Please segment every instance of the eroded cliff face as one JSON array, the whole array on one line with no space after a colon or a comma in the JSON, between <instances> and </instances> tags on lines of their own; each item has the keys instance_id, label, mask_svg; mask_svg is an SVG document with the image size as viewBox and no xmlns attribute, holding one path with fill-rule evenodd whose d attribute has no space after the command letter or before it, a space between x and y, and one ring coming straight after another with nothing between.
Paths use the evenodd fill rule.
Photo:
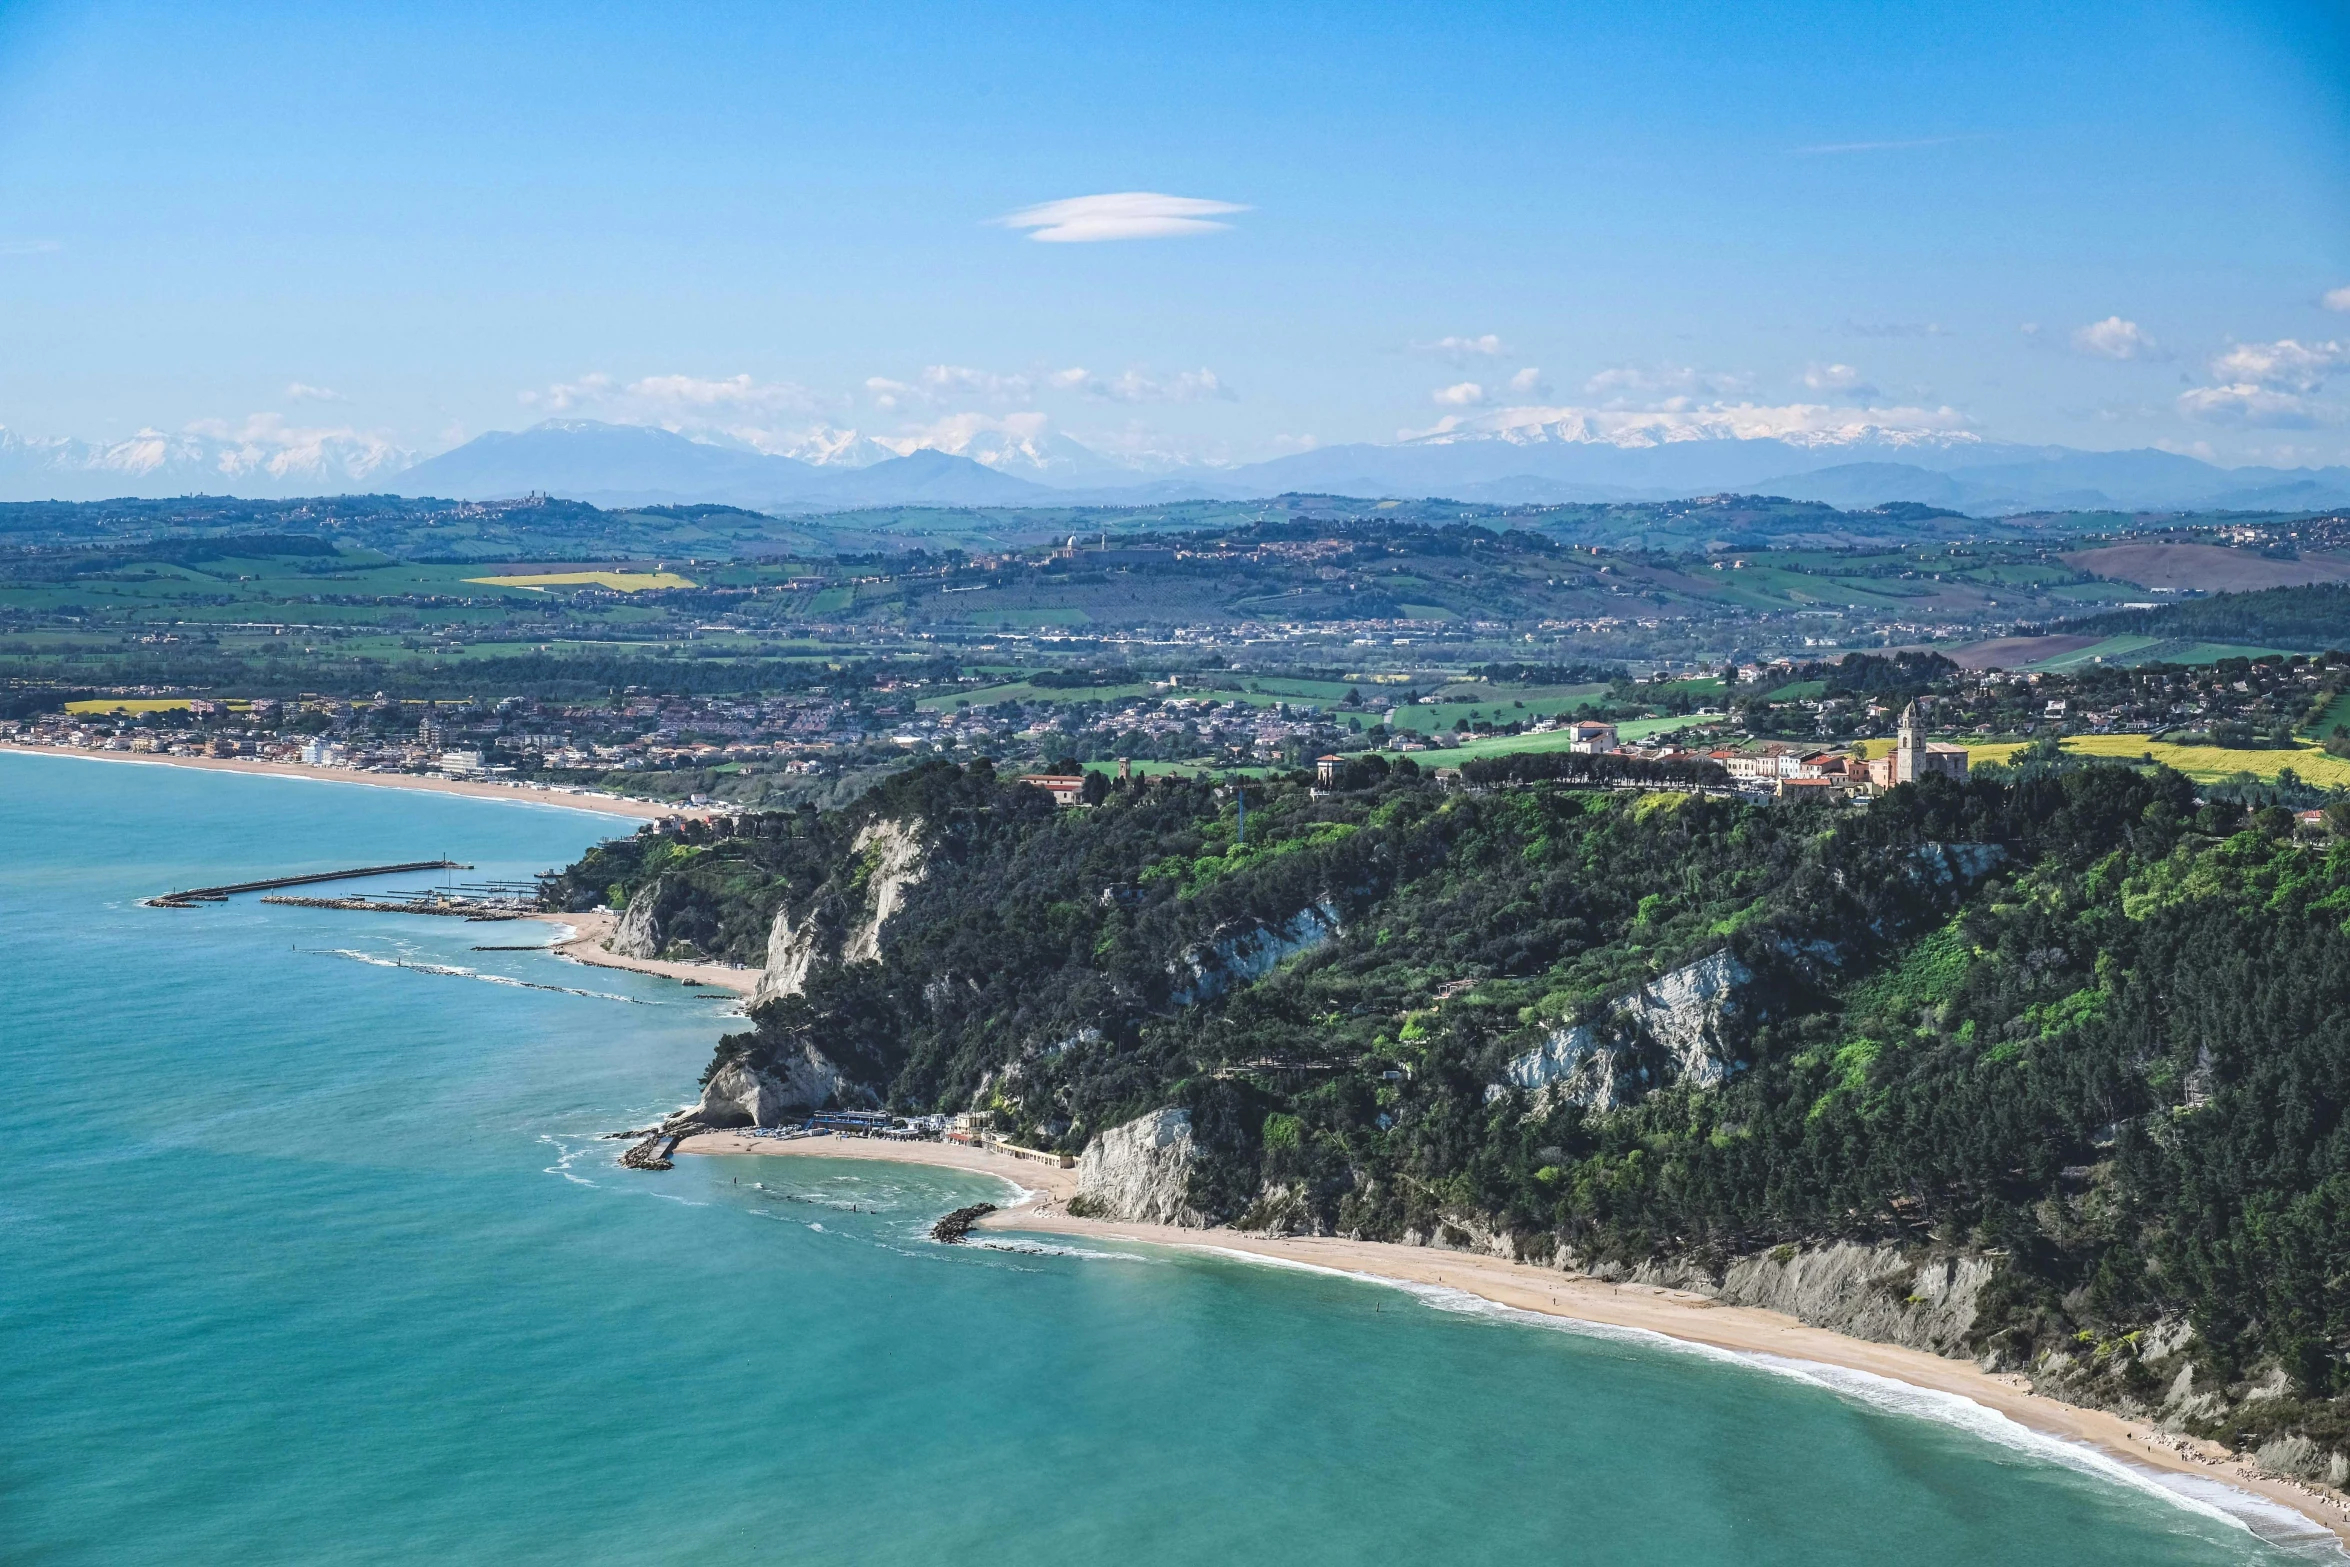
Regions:
<instances>
[{"instance_id":1,"label":"eroded cliff face","mask_svg":"<svg viewBox=\"0 0 2350 1567\"><path fill-rule=\"evenodd\" d=\"M637 959L657 959L664 945L663 908L667 887L666 878L658 878L629 901L606 945L615 955Z\"/></svg>"},{"instance_id":2,"label":"eroded cliff face","mask_svg":"<svg viewBox=\"0 0 2350 1567\"><path fill-rule=\"evenodd\" d=\"M765 963L749 1004L754 1008L769 1001L801 993L818 956L818 936L815 921L804 914L796 920L788 906L778 910L770 929Z\"/></svg>"},{"instance_id":3,"label":"eroded cliff face","mask_svg":"<svg viewBox=\"0 0 2350 1567\"><path fill-rule=\"evenodd\" d=\"M866 825L851 843L851 860L814 897L796 911L789 903L778 910L770 927L765 965L751 998L751 1006L802 993L814 968L822 962L857 963L881 960L883 929L923 878L927 868L920 820L879 819Z\"/></svg>"},{"instance_id":4,"label":"eroded cliff face","mask_svg":"<svg viewBox=\"0 0 2350 1567\"><path fill-rule=\"evenodd\" d=\"M1173 984L1170 999L1175 1006L1195 1005L1254 982L1291 957L1321 947L1342 932L1337 904L1325 898L1277 925L1251 925L1244 929L1221 932L1212 940L1187 950L1179 963L1168 965Z\"/></svg>"},{"instance_id":5,"label":"eroded cliff face","mask_svg":"<svg viewBox=\"0 0 2350 1567\"><path fill-rule=\"evenodd\" d=\"M1996 1260L1965 1252L1918 1252L1897 1247L1839 1243L1813 1248L1784 1247L1734 1258L1718 1279L1687 1263L1654 1264L1629 1273L1594 1268L1597 1275L1631 1278L1710 1295L1726 1304L1771 1310L1857 1338L1897 1344L1946 1356L1966 1356L1982 1290L1999 1272Z\"/></svg>"},{"instance_id":6,"label":"eroded cliff face","mask_svg":"<svg viewBox=\"0 0 2350 1567\"><path fill-rule=\"evenodd\" d=\"M814 1045L803 1042L799 1047L757 1067L741 1062L728 1063L712 1074L697 1105L687 1107L672 1120L693 1120L712 1127L775 1126L787 1117L829 1108L871 1105L877 1101L869 1090L851 1082Z\"/></svg>"},{"instance_id":7,"label":"eroded cliff face","mask_svg":"<svg viewBox=\"0 0 2350 1567\"><path fill-rule=\"evenodd\" d=\"M1689 1258L1662 1258L1632 1266L1582 1257L1550 1235L1515 1233L1493 1228L1477 1216L1460 1215L1402 1236L1404 1243L1479 1253L1584 1274L1610 1282L1643 1284L1707 1296L1727 1304L1775 1311L1848 1336L1962 1358L1975 1353L1970 1339L1983 1290L1999 1273L1998 1259L1967 1252L1838 1243L1812 1247L1784 1246L1734 1257L1718 1274Z\"/></svg>"},{"instance_id":8,"label":"eroded cliff face","mask_svg":"<svg viewBox=\"0 0 2350 1567\"><path fill-rule=\"evenodd\" d=\"M881 819L867 825L852 843L852 853L864 857L864 918L853 925L842 945L839 960L845 963L878 961L882 956L881 936L888 919L901 908L910 889L921 881L926 867L919 822Z\"/></svg>"},{"instance_id":9,"label":"eroded cliff face","mask_svg":"<svg viewBox=\"0 0 2350 1567\"><path fill-rule=\"evenodd\" d=\"M1210 1221L1191 1207L1186 1189L1197 1154L1188 1110L1167 1107L1100 1133L1089 1143L1078 1161L1078 1192L1070 1211L1104 1219L1204 1228Z\"/></svg>"},{"instance_id":10,"label":"eroded cliff face","mask_svg":"<svg viewBox=\"0 0 2350 1567\"><path fill-rule=\"evenodd\" d=\"M1741 1011L1740 993L1754 975L1726 950L1664 975L1613 1003L1607 1019L1559 1030L1508 1063L1505 1081L1488 1093L1493 1098L1513 1087L1599 1110L1612 1110L1633 1102L1652 1089L1677 1083L1713 1088L1745 1066L1729 1034Z\"/></svg>"}]
</instances>

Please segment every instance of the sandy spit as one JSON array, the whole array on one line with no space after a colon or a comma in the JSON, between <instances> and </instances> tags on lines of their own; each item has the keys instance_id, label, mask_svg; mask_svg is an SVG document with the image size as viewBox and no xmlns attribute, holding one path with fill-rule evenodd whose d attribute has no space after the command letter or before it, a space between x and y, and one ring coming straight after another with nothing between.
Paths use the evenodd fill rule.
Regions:
<instances>
[{"instance_id":1,"label":"sandy spit","mask_svg":"<svg viewBox=\"0 0 2350 1567\"><path fill-rule=\"evenodd\" d=\"M1009 1217L1023 1222L1042 1213L1059 1213L1059 1205L1076 1192L1076 1171L995 1150L943 1143L904 1143L858 1137L830 1136L782 1141L729 1132L706 1132L681 1140L677 1151L684 1153L800 1155L934 1165L998 1176L1023 1188L1031 1197ZM1196 1245L1199 1232L1187 1232ZM1088 1221L1066 1221L1080 1226Z\"/></svg>"},{"instance_id":2,"label":"sandy spit","mask_svg":"<svg viewBox=\"0 0 2350 1567\"><path fill-rule=\"evenodd\" d=\"M570 928L572 933L555 941L550 950L573 961L597 967L620 969L660 976L687 983L718 987L746 995L754 990L763 971L720 963L640 959L615 954L605 944L618 924L617 916L600 912L579 913L538 913L524 917Z\"/></svg>"},{"instance_id":3,"label":"sandy spit","mask_svg":"<svg viewBox=\"0 0 2350 1567\"><path fill-rule=\"evenodd\" d=\"M1455 1289L1514 1309L1606 1326L1643 1330L1698 1345L1850 1369L1970 1400L2039 1433L2083 1445L2135 1467L2226 1484L2302 1514L2350 1545L2350 1509L2339 1496L2262 1475L2226 1449L2033 1393L2022 1376L1987 1373L1970 1362L1848 1337L1774 1312L1720 1304L1696 1293L1605 1281L1475 1254L1338 1238L1273 1236L1225 1229L1201 1230L1078 1218L1063 1206L1076 1189L1075 1172L1001 1153L952 1145L829 1137L782 1141L711 1132L682 1141L679 1152L857 1158L933 1164L997 1175L1030 1191L1029 1198L981 1221L985 1228L1058 1233L1258 1257L1401 1282Z\"/></svg>"},{"instance_id":4,"label":"sandy spit","mask_svg":"<svg viewBox=\"0 0 2350 1567\"><path fill-rule=\"evenodd\" d=\"M562 793L525 784L442 778L410 774L375 773L237 758L178 757L159 754L108 752L0 742L0 752L139 765L157 765L280 777L523 802L642 819L707 815L705 808L665 804L598 793Z\"/></svg>"}]
</instances>

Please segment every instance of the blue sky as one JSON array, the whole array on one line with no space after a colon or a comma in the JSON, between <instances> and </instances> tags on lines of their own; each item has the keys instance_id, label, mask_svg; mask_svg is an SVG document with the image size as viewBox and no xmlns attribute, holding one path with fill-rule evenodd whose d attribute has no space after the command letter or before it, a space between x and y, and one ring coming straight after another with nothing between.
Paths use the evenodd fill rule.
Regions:
<instances>
[{"instance_id":1,"label":"blue sky","mask_svg":"<svg viewBox=\"0 0 2350 1567\"><path fill-rule=\"evenodd\" d=\"M1061 433L1132 459L1234 461L1560 408L1710 429L1921 427L2095 448L2159 445L2233 462L2350 460L2350 37L2336 8L2277 6L1212 7L234 6L7 6L0 19L0 424L25 435L100 438L194 426L293 444L329 432L423 452L555 414L642 421L794 452L846 433L943 444ZM1043 204L1138 191L1207 205L1115 208L1133 237L1070 242L1001 220Z\"/></svg>"}]
</instances>

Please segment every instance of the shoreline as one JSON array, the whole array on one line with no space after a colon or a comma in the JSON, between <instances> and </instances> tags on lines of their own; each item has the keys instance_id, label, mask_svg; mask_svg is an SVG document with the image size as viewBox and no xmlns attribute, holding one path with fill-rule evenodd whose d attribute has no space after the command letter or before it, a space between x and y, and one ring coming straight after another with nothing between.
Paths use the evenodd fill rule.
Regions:
<instances>
[{"instance_id":1,"label":"shoreline","mask_svg":"<svg viewBox=\"0 0 2350 1567\"><path fill-rule=\"evenodd\" d=\"M706 815L704 808L676 808L604 794L571 794L527 786L399 774L372 774L246 759L179 757L28 746L0 740L0 753L63 757L91 761L179 767L446 794L514 803L532 803L601 814L656 820L678 815ZM521 917L572 929L572 934L558 937L547 949L566 959L589 966L628 970L749 995L756 986L762 971L723 964L636 959L612 953L602 945L617 926L617 917L600 913L560 914L533 912Z\"/></svg>"},{"instance_id":2,"label":"shoreline","mask_svg":"<svg viewBox=\"0 0 2350 1567\"><path fill-rule=\"evenodd\" d=\"M533 912L522 918L571 929L572 935L558 937L547 949L562 957L583 965L649 974L686 983L725 989L746 997L754 991L764 970L716 963L630 958L612 952L602 944L618 926L618 917L603 912L565 913Z\"/></svg>"},{"instance_id":3,"label":"shoreline","mask_svg":"<svg viewBox=\"0 0 2350 1567\"><path fill-rule=\"evenodd\" d=\"M1740 1355L1758 1355L1852 1371L1977 1404L2043 1437L2074 1445L2149 1476L2180 1476L2220 1485L2301 1516L2350 1549L2350 1506L2293 1482L2264 1476L2218 1445L2163 1432L2145 1423L2035 1394L2021 1375L1988 1373L1968 1361L1847 1336L1763 1309L1726 1305L1694 1292L1604 1281L1479 1254L1329 1237L1276 1236L1221 1228L1202 1230L1075 1217L1062 1206L1076 1190L1076 1172L1004 1154L952 1145L835 1137L780 1142L715 1131L681 1140L678 1153L835 1157L930 1164L1000 1177L1031 1194L979 1221L979 1228L1080 1236L1264 1260L1400 1285L1455 1290L1516 1311L1647 1334Z\"/></svg>"},{"instance_id":4,"label":"shoreline","mask_svg":"<svg viewBox=\"0 0 2350 1567\"><path fill-rule=\"evenodd\" d=\"M543 805L647 820L710 815L708 808L665 804L600 793L565 793L546 786L442 778L419 774L377 773L239 758L179 757L153 753L105 752L0 741L0 753L69 758L88 761L187 768L444 794Z\"/></svg>"}]
</instances>

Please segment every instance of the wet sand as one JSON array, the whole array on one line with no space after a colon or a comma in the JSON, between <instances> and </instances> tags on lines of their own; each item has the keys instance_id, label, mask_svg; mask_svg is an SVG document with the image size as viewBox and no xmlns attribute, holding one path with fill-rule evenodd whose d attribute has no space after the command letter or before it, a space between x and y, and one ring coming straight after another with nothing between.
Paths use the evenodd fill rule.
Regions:
<instances>
[{"instance_id":1,"label":"wet sand","mask_svg":"<svg viewBox=\"0 0 2350 1567\"><path fill-rule=\"evenodd\" d=\"M746 996L754 990L763 970L712 962L691 962L632 958L613 953L604 944L618 924L617 917L605 912L553 914L541 913L524 917L571 928L574 934L558 939L550 949L573 961L588 965L652 974L683 982L721 987Z\"/></svg>"}]
</instances>

